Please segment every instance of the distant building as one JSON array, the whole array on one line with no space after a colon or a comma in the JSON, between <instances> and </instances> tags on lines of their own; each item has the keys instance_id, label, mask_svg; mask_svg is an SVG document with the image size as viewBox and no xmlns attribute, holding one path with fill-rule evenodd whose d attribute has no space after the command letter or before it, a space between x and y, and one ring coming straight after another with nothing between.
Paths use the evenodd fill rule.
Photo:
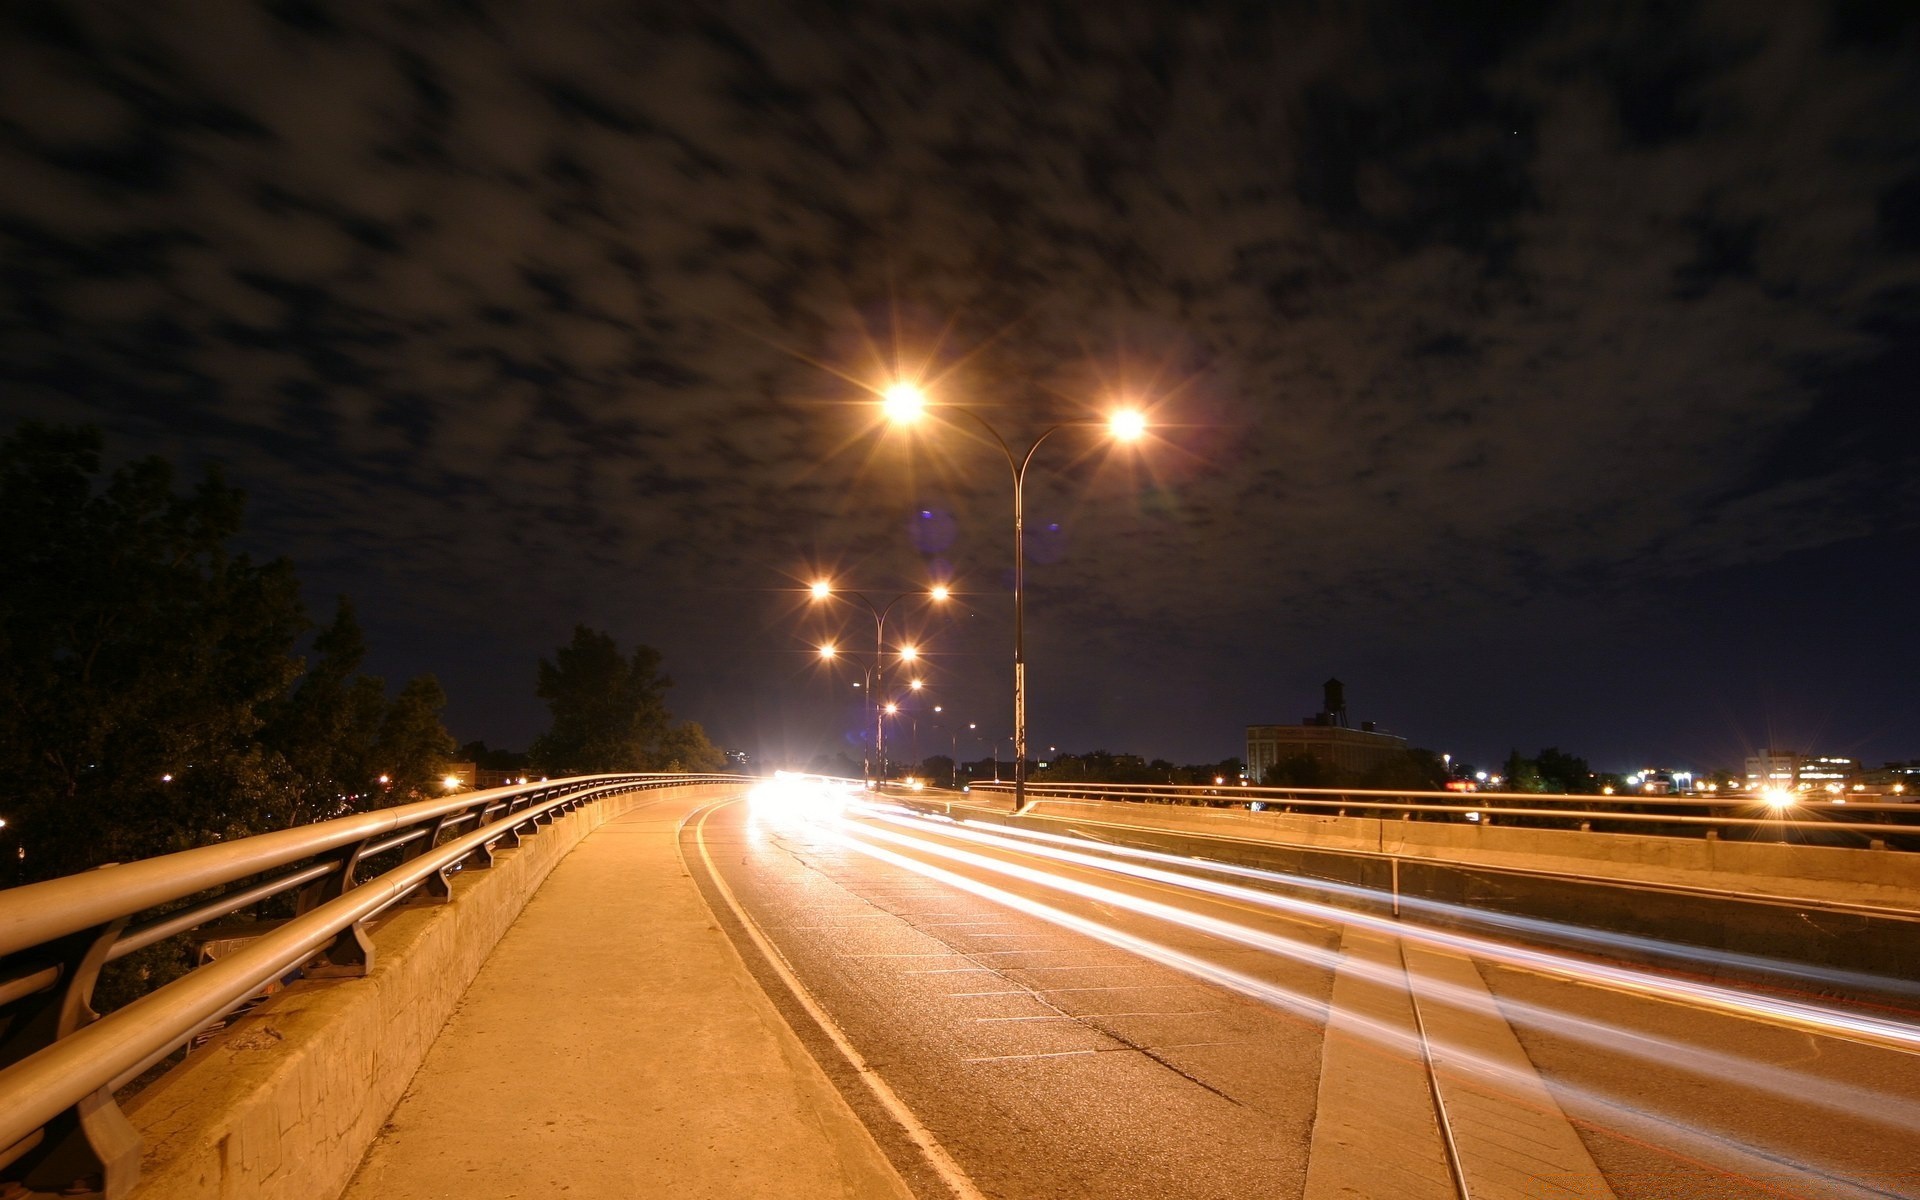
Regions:
<instances>
[{"instance_id":1,"label":"distant building","mask_svg":"<svg viewBox=\"0 0 1920 1200\"><path fill-rule=\"evenodd\" d=\"M1816 756L1768 748L1746 758L1746 785L1749 791L1770 788L1793 789L1825 789L1832 785L1847 787L1858 781L1861 774L1861 765L1858 760L1847 756L1825 755Z\"/></svg>"},{"instance_id":2,"label":"distant building","mask_svg":"<svg viewBox=\"0 0 1920 1200\"><path fill-rule=\"evenodd\" d=\"M1378 730L1372 721L1364 722L1357 728L1349 727L1344 697L1344 685L1337 679L1329 679L1323 686L1323 709L1296 725L1249 725L1246 732L1246 760L1249 779L1259 782L1270 767L1291 758L1306 756L1325 762L1344 773L1364 774L1399 757L1407 749L1406 739Z\"/></svg>"}]
</instances>

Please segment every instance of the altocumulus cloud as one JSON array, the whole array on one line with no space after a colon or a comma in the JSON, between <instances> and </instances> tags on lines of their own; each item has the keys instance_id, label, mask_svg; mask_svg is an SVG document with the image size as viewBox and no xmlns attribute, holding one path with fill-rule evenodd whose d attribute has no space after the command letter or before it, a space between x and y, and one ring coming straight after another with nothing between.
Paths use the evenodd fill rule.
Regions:
<instances>
[{"instance_id":1,"label":"altocumulus cloud","mask_svg":"<svg viewBox=\"0 0 1920 1200\"><path fill-rule=\"evenodd\" d=\"M1920 78L1915 27L1897 5L1700 3L1636 12L1531 4L1508 18L1420 5L724 4L287 3L10 6L0 52L0 347L12 412L92 418L154 449L232 462L277 544L334 579L377 561L411 602L485 628L498 596L559 621L575 595L643 571L666 591L763 587L811 558L858 562L875 578L912 578L919 554L902 521L927 503L962 532L938 552L983 590L1003 580L1005 482L979 447L916 450L862 436L858 389L896 344L1017 436L1123 385L1157 398L1165 443L1124 472L1063 449L1032 502L1069 529L1035 578L1068 624L1217 639L1281 606L1428 612L1591 584L1635 586L1911 526L1916 521L1913 379L1920 276Z\"/></svg>"}]
</instances>

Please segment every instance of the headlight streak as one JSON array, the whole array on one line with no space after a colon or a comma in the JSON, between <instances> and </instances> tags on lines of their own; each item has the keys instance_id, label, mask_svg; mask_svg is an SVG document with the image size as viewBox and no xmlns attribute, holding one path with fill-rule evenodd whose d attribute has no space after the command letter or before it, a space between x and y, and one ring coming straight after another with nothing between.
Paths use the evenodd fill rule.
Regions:
<instances>
[{"instance_id":1,"label":"headlight streak","mask_svg":"<svg viewBox=\"0 0 1920 1200\"><path fill-rule=\"evenodd\" d=\"M825 832L834 842L873 858L1043 920L1290 1013L1324 1023L1328 1017L1326 1005L1280 985L1239 972L1176 949L862 840L865 834L1088 898L1154 916L1147 909L1169 910L1175 923L1193 928L1193 915L1093 885L1075 884L1030 868L997 862L964 850L925 843L897 833L843 824ZM1608 1112L1621 1129L1609 1131L1641 1141L1650 1149L1676 1157L1687 1157L1671 1145L1676 1139L1687 1142L1700 1165L1722 1172L1711 1160L1730 1151L1751 1161L1817 1175L1863 1196L1898 1196L1829 1169L1781 1159L1777 1154L1666 1114L1650 1114L1579 1085L1556 1078L1553 1090ZM1342 1025L1360 1033L1387 1052L1423 1061L1426 1051L1417 1038L1358 1012L1342 1012ZM1470 1051L1448 1046L1447 1055L1499 1090L1513 1087L1513 1070ZM1217 935L1246 944L1254 944L1227 931ZM1847 1110L1855 1115L1874 1116L1855 1105ZM1608 1127L1584 1120L1579 1123L1609 1132ZM1254 933L1222 922L1208 921L1244 933ZM1641 1130L1637 1136L1623 1132L1630 1126ZM1440 991L1433 983L1423 982L1423 988Z\"/></svg>"},{"instance_id":2,"label":"headlight streak","mask_svg":"<svg viewBox=\"0 0 1920 1200\"><path fill-rule=\"evenodd\" d=\"M943 831L948 835L1099 870L1211 894L1248 904L1337 924L1354 924L1385 934L1529 970L1535 970L1660 999L1679 1000L1739 1017L1765 1020L1797 1029L1857 1041L1910 1054L1920 1053L1920 1028L1860 1014L1845 1013L1802 1002L1745 993L1709 983L1656 975L1627 967L1571 959L1555 953L1497 942L1483 937L1433 929L1250 888L1122 862L1081 852L1013 843L965 826ZM1043 873L1030 881L1057 887Z\"/></svg>"},{"instance_id":3,"label":"headlight streak","mask_svg":"<svg viewBox=\"0 0 1920 1200\"><path fill-rule=\"evenodd\" d=\"M1611 934L1532 917L1490 912L1461 905L1404 895L1398 898L1401 908L1475 922L1494 929L1546 936L1581 943L1605 951L1618 948L1791 977L1811 983L1909 995L1920 1001L1920 985L1888 977L1839 970L1625 934ZM956 822L969 829L997 836L1046 842L1082 851L1095 850L1100 854L1160 863L1184 869L1269 882L1383 904L1389 903L1389 895L1372 888L1205 859L1200 859L1040 831L968 821ZM954 818L931 813L936 820L952 822Z\"/></svg>"},{"instance_id":4,"label":"headlight streak","mask_svg":"<svg viewBox=\"0 0 1920 1200\"><path fill-rule=\"evenodd\" d=\"M1601 1027L1528 1002L1502 999L1501 1010L1524 1023L1603 1050L1683 1068L1713 1079L1738 1078L1748 1084L1844 1113L1865 1116L1905 1132L1920 1131L1920 1106L1776 1067L1629 1030ZM1038 869L1011 864L896 833L863 827L857 832L991 870L1329 970L1340 969L1389 987L1401 986L1400 974L1361 962L1343 961L1341 955L1283 935L1259 930L1093 885L1074 882ZM1146 868L1121 869L1117 872L1154 882L1169 883L1235 900L1247 900L1286 912L1269 894ZM1367 927L1402 940L1443 944L1420 935L1428 931L1387 921L1366 923ZM1453 1006L1471 1006L1472 998L1441 982L1422 979L1422 990ZM1100 870L1118 867L1095 857L1062 851L1046 854ZM942 834L993 844L997 839L974 831L943 829ZM1034 847L1018 845L1006 848L1034 854ZM1443 947L1464 954L1456 945Z\"/></svg>"}]
</instances>

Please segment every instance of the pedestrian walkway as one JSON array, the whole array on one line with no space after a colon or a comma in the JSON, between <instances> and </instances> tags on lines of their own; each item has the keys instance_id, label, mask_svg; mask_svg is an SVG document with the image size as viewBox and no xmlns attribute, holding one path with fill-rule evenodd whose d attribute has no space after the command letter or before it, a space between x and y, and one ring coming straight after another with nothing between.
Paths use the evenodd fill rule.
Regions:
<instances>
[{"instance_id":1,"label":"pedestrian walkway","mask_svg":"<svg viewBox=\"0 0 1920 1200\"><path fill-rule=\"evenodd\" d=\"M342 1200L418 1200L449 1196L586 1200L630 1200L635 1197L908 1197L907 1191L867 1132L762 991L712 916L678 856L676 829L698 800L669 799L636 810L594 832L557 867L491 955L363 1163Z\"/></svg>"}]
</instances>

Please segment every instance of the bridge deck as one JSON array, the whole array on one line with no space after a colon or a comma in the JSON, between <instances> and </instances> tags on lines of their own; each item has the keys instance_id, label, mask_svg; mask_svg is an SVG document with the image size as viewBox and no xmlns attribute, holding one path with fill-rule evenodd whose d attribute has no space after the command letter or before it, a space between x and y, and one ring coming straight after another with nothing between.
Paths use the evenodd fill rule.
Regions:
<instances>
[{"instance_id":1,"label":"bridge deck","mask_svg":"<svg viewBox=\"0 0 1920 1200\"><path fill-rule=\"evenodd\" d=\"M877 1146L750 975L682 867L675 830L696 799L658 801L600 828L560 864L492 954L345 1193L346 1200L407 1200L451 1194L628 1198L645 1195L764 1197L903 1197L907 1194Z\"/></svg>"}]
</instances>

